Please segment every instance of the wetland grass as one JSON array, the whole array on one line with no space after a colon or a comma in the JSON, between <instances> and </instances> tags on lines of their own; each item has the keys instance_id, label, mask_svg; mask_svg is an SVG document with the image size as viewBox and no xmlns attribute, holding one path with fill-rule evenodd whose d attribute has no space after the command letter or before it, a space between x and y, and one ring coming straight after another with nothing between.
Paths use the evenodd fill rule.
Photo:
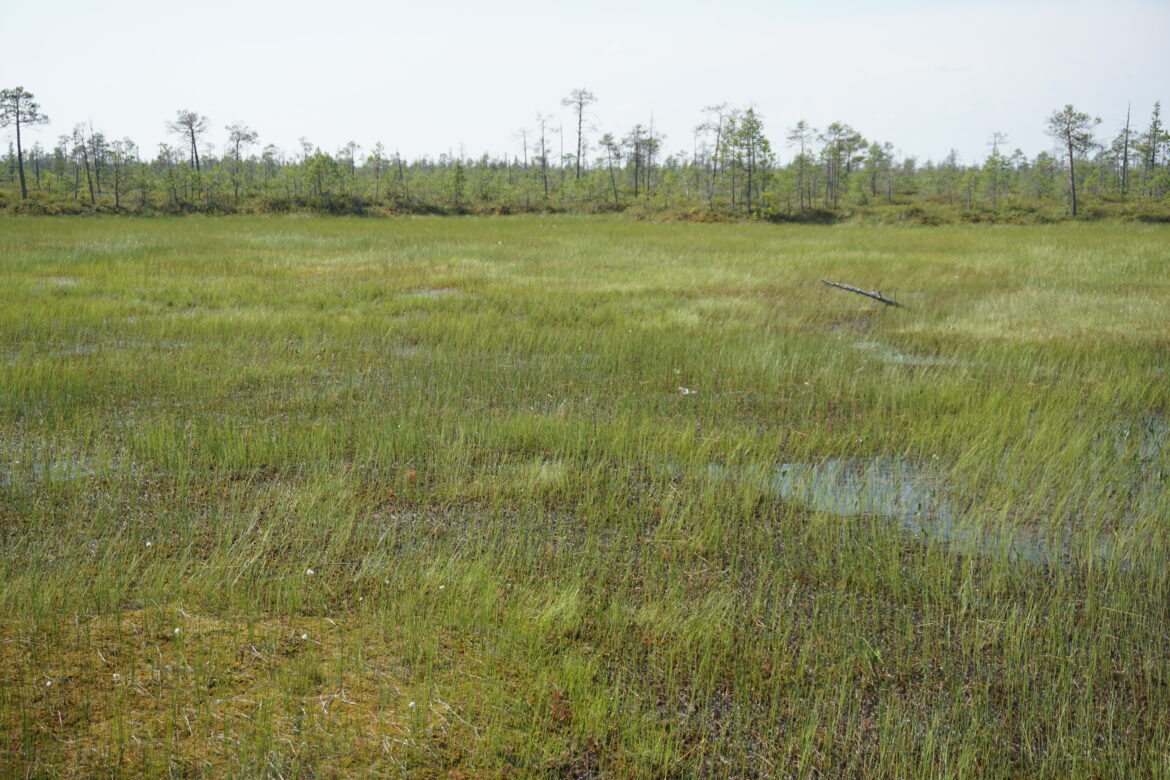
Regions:
<instances>
[{"instance_id":1,"label":"wetland grass","mask_svg":"<svg viewBox=\"0 0 1170 780\"><path fill-rule=\"evenodd\" d=\"M578 217L365 220L243 217L219 219L8 219L0 227L0 763L11 776L855 776L1165 776L1170 770L1167 393L1170 231L1152 226L878 228L646 223ZM822 276L884 291L909 307L899 311L819 285ZM1019 555L1018 539L1039 540L1044 556ZM949 536L921 530L945 515Z\"/></svg>"}]
</instances>

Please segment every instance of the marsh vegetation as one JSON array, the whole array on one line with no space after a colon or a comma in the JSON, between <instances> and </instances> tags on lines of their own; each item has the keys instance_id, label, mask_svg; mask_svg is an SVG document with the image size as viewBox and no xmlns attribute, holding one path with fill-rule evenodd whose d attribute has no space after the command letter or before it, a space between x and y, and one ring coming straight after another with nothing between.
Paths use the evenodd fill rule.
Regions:
<instances>
[{"instance_id":1,"label":"marsh vegetation","mask_svg":"<svg viewBox=\"0 0 1170 780\"><path fill-rule=\"evenodd\" d=\"M10 219L0 234L0 761L13 775L470 776L1158 776L1170 771L1167 451L1170 236L1162 226L896 227L636 223L611 217L525 217L376 220L338 218ZM822 276L885 291L907 306L899 310L818 284Z\"/></svg>"}]
</instances>

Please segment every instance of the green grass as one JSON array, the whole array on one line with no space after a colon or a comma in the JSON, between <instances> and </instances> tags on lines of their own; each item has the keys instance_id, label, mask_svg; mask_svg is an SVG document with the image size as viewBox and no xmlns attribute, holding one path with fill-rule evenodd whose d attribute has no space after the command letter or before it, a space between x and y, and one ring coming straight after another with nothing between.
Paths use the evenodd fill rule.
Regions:
<instances>
[{"instance_id":1,"label":"green grass","mask_svg":"<svg viewBox=\"0 0 1170 780\"><path fill-rule=\"evenodd\" d=\"M0 763L11 776L504 776L1163 776L1170 771L1170 598L1166 426L1170 416L1170 233L1166 228L1110 225L992 228L779 227L755 224L640 224L618 219L529 217L482 219L10 219L0 222L0 695ZM929 474L954 514L955 536L907 533L890 517L832 513L779 493L769 475L782 465L900 463ZM908 304L899 311L819 284L820 277L877 289ZM1009 539L1039 540L1048 552L1039 562L1012 549Z\"/></svg>"}]
</instances>

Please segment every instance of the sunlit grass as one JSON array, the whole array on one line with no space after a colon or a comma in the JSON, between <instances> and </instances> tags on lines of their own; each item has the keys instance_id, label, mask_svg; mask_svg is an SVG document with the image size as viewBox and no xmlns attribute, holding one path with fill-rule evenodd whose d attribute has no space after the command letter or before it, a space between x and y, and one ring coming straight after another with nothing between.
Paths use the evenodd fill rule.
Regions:
<instances>
[{"instance_id":1,"label":"sunlit grass","mask_svg":"<svg viewBox=\"0 0 1170 780\"><path fill-rule=\"evenodd\" d=\"M1170 246L1166 229L1116 225L939 229L634 223L613 218L5 220L0 227L0 751L14 774L396 775L477 776L586 775L1160 775L1170 770L1167 680L1167 376ZM952 514L945 533L911 532L882 512L835 514L776 486L782 463L813 471L826 461L925 475ZM907 304L898 310L818 284L821 277L879 290Z\"/></svg>"}]
</instances>

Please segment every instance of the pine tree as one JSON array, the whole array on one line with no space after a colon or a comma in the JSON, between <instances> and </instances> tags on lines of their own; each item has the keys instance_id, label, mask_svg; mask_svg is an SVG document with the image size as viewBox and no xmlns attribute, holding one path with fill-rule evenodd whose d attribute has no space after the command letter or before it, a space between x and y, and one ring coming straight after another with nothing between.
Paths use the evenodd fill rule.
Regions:
<instances>
[{"instance_id":1,"label":"pine tree","mask_svg":"<svg viewBox=\"0 0 1170 780\"><path fill-rule=\"evenodd\" d=\"M22 199L27 199L28 195L24 166L21 131L23 126L48 123L48 117L40 112L40 108L34 99L34 95L28 92L21 85L13 88L0 90L0 127L14 126L16 139L16 158Z\"/></svg>"},{"instance_id":2,"label":"pine tree","mask_svg":"<svg viewBox=\"0 0 1170 780\"><path fill-rule=\"evenodd\" d=\"M1055 112L1047 120L1047 133L1062 144L1067 153L1069 180L1071 215L1075 217L1078 212L1075 164L1076 158L1082 155L1095 144L1093 129L1101 120L1078 111L1070 104L1063 109Z\"/></svg>"}]
</instances>

